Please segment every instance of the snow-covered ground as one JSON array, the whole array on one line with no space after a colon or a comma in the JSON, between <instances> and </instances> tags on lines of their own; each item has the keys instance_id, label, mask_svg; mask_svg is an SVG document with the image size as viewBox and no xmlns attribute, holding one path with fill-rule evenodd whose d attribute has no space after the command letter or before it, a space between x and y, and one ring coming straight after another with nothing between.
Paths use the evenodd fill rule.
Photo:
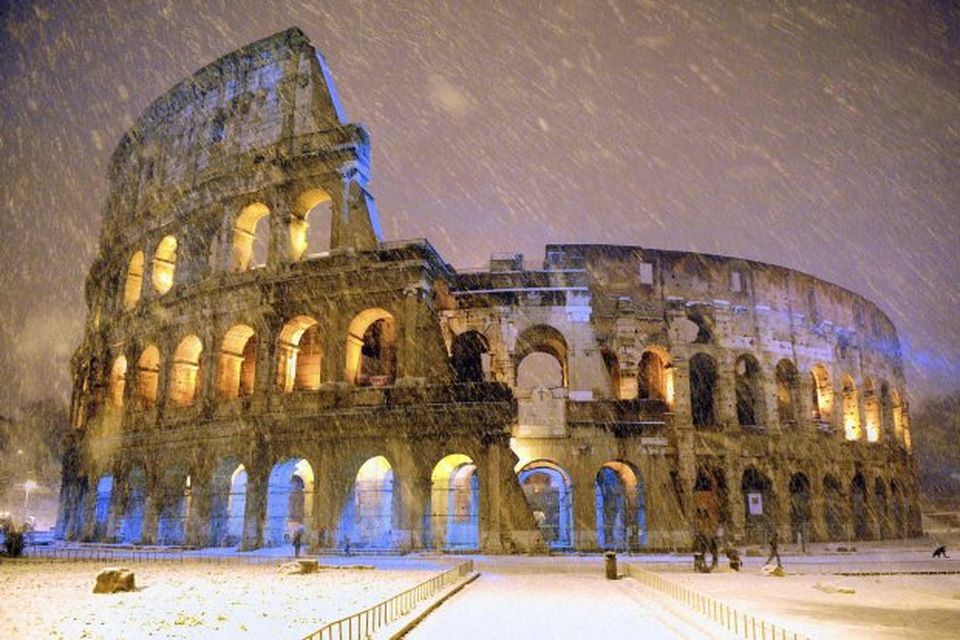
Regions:
<instances>
[{"instance_id":1,"label":"snow-covered ground","mask_svg":"<svg viewBox=\"0 0 960 640\"><path fill-rule=\"evenodd\" d=\"M782 578L765 576L761 570L764 558L746 558L743 570L738 573L729 570L724 561L718 571L710 574L693 573L690 560L678 557L631 559L633 566L655 571L671 581L722 601L766 620L814 638L895 639L960 638L960 559L952 554L949 560L931 558L929 544L909 543L859 544L857 553L835 553L823 545L814 549L815 553L804 555L783 554L783 563L788 575ZM865 575L876 573L894 575Z\"/></svg>"},{"instance_id":2,"label":"snow-covered ground","mask_svg":"<svg viewBox=\"0 0 960 640\"><path fill-rule=\"evenodd\" d=\"M390 569L334 569L308 575L279 575L275 563L261 565L157 562L129 564L136 574L137 592L95 596L92 592L96 574L105 564L88 562L3 561L0 565L0 637L9 640L40 638L84 639L149 638L301 638L329 621L355 612L419 583L438 572L422 562L403 569L395 560ZM346 558L346 564L364 563L366 559Z\"/></svg>"}]
</instances>

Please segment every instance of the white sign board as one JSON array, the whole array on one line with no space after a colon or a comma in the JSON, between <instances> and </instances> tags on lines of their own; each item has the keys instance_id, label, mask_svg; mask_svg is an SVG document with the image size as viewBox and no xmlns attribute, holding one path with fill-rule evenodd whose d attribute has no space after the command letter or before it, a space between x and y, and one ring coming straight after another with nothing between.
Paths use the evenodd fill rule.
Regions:
<instances>
[{"instance_id":1,"label":"white sign board","mask_svg":"<svg viewBox=\"0 0 960 640\"><path fill-rule=\"evenodd\" d=\"M763 514L762 494L751 492L747 493L748 509L749 514L758 516Z\"/></svg>"}]
</instances>

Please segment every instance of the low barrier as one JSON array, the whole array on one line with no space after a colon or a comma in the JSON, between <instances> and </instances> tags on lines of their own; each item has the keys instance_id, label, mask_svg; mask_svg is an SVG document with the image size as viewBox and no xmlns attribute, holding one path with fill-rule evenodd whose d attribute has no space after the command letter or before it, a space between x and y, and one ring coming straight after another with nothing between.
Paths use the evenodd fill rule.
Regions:
<instances>
[{"instance_id":1,"label":"low barrier","mask_svg":"<svg viewBox=\"0 0 960 640\"><path fill-rule=\"evenodd\" d=\"M664 579L659 575L630 565L629 575L643 584L669 596L691 609L717 623L737 636L749 640L810 640L809 636L788 630L784 627L774 624L720 601Z\"/></svg>"},{"instance_id":2,"label":"low barrier","mask_svg":"<svg viewBox=\"0 0 960 640\"><path fill-rule=\"evenodd\" d=\"M114 549L90 547L27 547L20 559L43 561L146 563L150 562L215 564L220 565L253 565L272 564L294 560L293 556L252 555L248 556L226 555L210 555L198 554L185 551L136 549Z\"/></svg>"},{"instance_id":3,"label":"low barrier","mask_svg":"<svg viewBox=\"0 0 960 640\"><path fill-rule=\"evenodd\" d=\"M304 638L303 640L359 640L369 638L378 630L404 616L425 600L431 597L444 588L454 584L473 571L473 560L468 560L403 592L359 612L327 624Z\"/></svg>"}]
</instances>

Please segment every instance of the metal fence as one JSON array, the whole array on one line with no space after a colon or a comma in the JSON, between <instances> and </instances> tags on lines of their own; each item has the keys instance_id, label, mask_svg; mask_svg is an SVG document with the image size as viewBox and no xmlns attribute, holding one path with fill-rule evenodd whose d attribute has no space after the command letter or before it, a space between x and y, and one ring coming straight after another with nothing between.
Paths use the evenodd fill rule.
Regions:
<instances>
[{"instance_id":1,"label":"metal fence","mask_svg":"<svg viewBox=\"0 0 960 640\"><path fill-rule=\"evenodd\" d=\"M293 556L267 556L205 555L173 550L127 549L110 549L91 547L37 547L26 547L22 559L41 561L100 562L137 563L159 562L184 564L190 563L226 565L255 565L272 564L294 560Z\"/></svg>"},{"instance_id":2,"label":"metal fence","mask_svg":"<svg viewBox=\"0 0 960 640\"><path fill-rule=\"evenodd\" d=\"M372 637L375 632L410 612L420 603L436 594L440 590L457 582L467 575L473 572L473 560L468 560L448 570L386 600L380 602L366 609L330 623L305 637L304 640L359 640Z\"/></svg>"},{"instance_id":3,"label":"metal fence","mask_svg":"<svg viewBox=\"0 0 960 640\"><path fill-rule=\"evenodd\" d=\"M789 630L722 602L666 580L659 575L631 565L628 574L643 584L669 596L691 609L717 623L737 636L749 640L810 640L809 636Z\"/></svg>"}]
</instances>

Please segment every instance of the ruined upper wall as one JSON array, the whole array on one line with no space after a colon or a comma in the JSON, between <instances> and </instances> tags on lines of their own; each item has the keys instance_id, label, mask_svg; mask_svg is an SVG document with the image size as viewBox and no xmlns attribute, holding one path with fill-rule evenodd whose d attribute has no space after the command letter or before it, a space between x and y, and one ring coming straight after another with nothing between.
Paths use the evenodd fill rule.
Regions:
<instances>
[{"instance_id":1,"label":"ruined upper wall","mask_svg":"<svg viewBox=\"0 0 960 640\"><path fill-rule=\"evenodd\" d=\"M235 169L234 157L253 154L257 165L285 159L310 151L309 145L296 144L297 139L321 132L338 131L346 124L325 60L299 29L291 28L227 54L180 82L146 109L133 127L122 137L112 156L109 174L111 189L106 218L135 218L166 206L164 195L203 184Z\"/></svg>"}]
</instances>

